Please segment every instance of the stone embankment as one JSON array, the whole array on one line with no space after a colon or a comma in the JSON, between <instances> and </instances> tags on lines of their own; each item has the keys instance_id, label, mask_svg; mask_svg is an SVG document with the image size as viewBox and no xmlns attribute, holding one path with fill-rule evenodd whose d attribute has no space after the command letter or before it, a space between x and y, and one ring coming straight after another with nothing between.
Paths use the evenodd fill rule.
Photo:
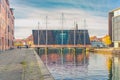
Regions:
<instances>
[{"instance_id":1,"label":"stone embankment","mask_svg":"<svg viewBox=\"0 0 120 80\"><path fill-rule=\"evenodd\" d=\"M114 54L120 55L120 48L114 48L113 53Z\"/></svg>"},{"instance_id":2,"label":"stone embankment","mask_svg":"<svg viewBox=\"0 0 120 80\"><path fill-rule=\"evenodd\" d=\"M114 49L115 48L92 48L91 47L90 52L101 53L112 53Z\"/></svg>"},{"instance_id":3,"label":"stone embankment","mask_svg":"<svg viewBox=\"0 0 120 80\"><path fill-rule=\"evenodd\" d=\"M43 63L37 54L33 49L27 49L23 48L21 49L15 49L7 51L5 51L1 53L0 54L0 80L54 80L54 79L50 73L47 68Z\"/></svg>"},{"instance_id":4,"label":"stone embankment","mask_svg":"<svg viewBox=\"0 0 120 80\"><path fill-rule=\"evenodd\" d=\"M99 53L103 53L107 54L110 53L116 54L120 54L120 48L90 48L89 51L92 52Z\"/></svg>"}]
</instances>

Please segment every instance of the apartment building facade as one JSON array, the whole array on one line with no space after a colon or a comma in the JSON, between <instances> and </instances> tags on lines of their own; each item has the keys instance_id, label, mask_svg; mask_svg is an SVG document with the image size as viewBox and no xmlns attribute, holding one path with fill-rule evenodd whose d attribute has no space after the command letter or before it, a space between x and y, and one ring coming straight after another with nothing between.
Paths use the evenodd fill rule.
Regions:
<instances>
[{"instance_id":1,"label":"apartment building facade","mask_svg":"<svg viewBox=\"0 0 120 80\"><path fill-rule=\"evenodd\" d=\"M112 40L112 41L114 45L114 47L118 48L119 46L120 48L120 8L118 8L110 12L109 13L109 35Z\"/></svg>"},{"instance_id":2,"label":"apartment building facade","mask_svg":"<svg viewBox=\"0 0 120 80\"><path fill-rule=\"evenodd\" d=\"M8 0L0 0L0 51L7 50L13 48L14 33L14 19L13 8L10 8L10 5Z\"/></svg>"}]
</instances>

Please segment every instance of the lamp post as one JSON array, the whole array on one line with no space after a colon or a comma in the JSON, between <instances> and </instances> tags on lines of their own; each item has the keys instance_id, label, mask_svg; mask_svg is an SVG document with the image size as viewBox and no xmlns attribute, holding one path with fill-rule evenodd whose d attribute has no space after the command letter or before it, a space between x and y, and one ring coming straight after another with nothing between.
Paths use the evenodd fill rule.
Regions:
<instances>
[{"instance_id":1,"label":"lamp post","mask_svg":"<svg viewBox=\"0 0 120 80\"><path fill-rule=\"evenodd\" d=\"M47 28L48 20L47 22L48 18L46 15L46 48L48 43L47 40L48 42L48 38L47 35L48 37Z\"/></svg>"},{"instance_id":2,"label":"lamp post","mask_svg":"<svg viewBox=\"0 0 120 80\"><path fill-rule=\"evenodd\" d=\"M86 45L86 20L84 20L84 48Z\"/></svg>"},{"instance_id":3,"label":"lamp post","mask_svg":"<svg viewBox=\"0 0 120 80\"><path fill-rule=\"evenodd\" d=\"M40 39L39 38L40 38L39 29L39 25L40 23L38 21L38 33L37 31L38 35L38 53L39 55L39 43Z\"/></svg>"},{"instance_id":4,"label":"lamp post","mask_svg":"<svg viewBox=\"0 0 120 80\"><path fill-rule=\"evenodd\" d=\"M63 17L64 17L64 13L62 13L62 35L61 34L62 38L62 46L63 44L63 33L64 21L63 23L64 18Z\"/></svg>"},{"instance_id":5,"label":"lamp post","mask_svg":"<svg viewBox=\"0 0 120 80\"><path fill-rule=\"evenodd\" d=\"M38 47L39 45L39 39L40 41L39 37L40 39L39 29L39 25L40 23L38 21Z\"/></svg>"},{"instance_id":6,"label":"lamp post","mask_svg":"<svg viewBox=\"0 0 120 80\"><path fill-rule=\"evenodd\" d=\"M47 46L47 35L48 37L47 32L47 25L48 21L47 23L48 17L46 15L46 46L45 50L46 58L46 67L47 65L47 49L48 51Z\"/></svg>"}]
</instances>

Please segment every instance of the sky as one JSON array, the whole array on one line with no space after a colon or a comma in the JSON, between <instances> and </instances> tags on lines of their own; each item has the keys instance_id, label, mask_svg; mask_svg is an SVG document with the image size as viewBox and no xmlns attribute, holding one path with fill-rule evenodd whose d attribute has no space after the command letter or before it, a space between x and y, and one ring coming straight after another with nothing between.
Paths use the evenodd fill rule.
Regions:
<instances>
[{"instance_id":1,"label":"sky","mask_svg":"<svg viewBox=\"0 0 120 80\"><path fill-rule=\"evenodd\" d=\"M108 34L108 12L120 7L120 0L9 0L10 4L10 7L14 8L15 24L15 37L16 39L25 38L32 34L32 30L34 29L38 29L38 25L40 29L46 29L46 20L47 22L47 29L74 29L75 23L77 23L79 29L88 29L90 37L91 36L96 36L101 37L107 34ZM62 20L63 22L63 28L62 25ZM47 20L46 18L47 15ZM40 23L39 25L37 24Z\"/></svg>"}]
</instances>

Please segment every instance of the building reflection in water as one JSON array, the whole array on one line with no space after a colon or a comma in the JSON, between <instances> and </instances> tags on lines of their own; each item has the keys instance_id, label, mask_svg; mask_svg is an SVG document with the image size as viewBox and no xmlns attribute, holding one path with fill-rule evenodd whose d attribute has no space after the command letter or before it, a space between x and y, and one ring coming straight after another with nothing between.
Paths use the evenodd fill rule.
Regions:
<instances>
[{"instance_id":1,"label":"building reflection in water","mask_svg":"<svg viewBox=\"0 0 120 80\"><path fill-rule=\"evenodd\" d=\"M55 79L62 80L64 79L69 80L69 79L72 80L84 80L82 79L86 80L90 79L92 80L96 79L101 80L120 80L120 55L104 54L100 55L102 54L90 53L85 53L80 50L76 51L75 50L70 48L71 49L54 49L56 50L52 49L48 49L47 54L45 53L45 49L41 49L39 54L44 63L48 65L49 70L51 70L52 74L52 75L56 77Z\"/></svg>"},{"instance_id":2,"label":"building reflection in water","mask_svg":"<svg viewBox=\"0 0 120 80\"><path fill-rule=\"evenodd\" d=\"M55 78L57 80L57 79L60 80L66 79L69 80L69 79L74 80L84 77L85 78L87 74L88 64L89 58L89 54L84 53L81 49L77 49L75 50L72 48L68 48L70 49L63 48L62 50L60 49L48 49L47 54L47 58L45 52L45 51L46 50L42 49L38 52L40 52L39 54L42 60L48 67L50 71Z\"/></svg>"},{"instance_id":3,"label":"building reflection in water","mask_svg":"<svg viewBox=\"0 0 120 80\"><path fill-rule=\"evenodd\" d=\"M113 59L112 68L112 80L120 80L120 54L116 55L113 55Z\"/></svg>"},{"instance_id":4,"label":"building reflection in water","mask_svg":"<svg viewBox=\"0 0 120 80\"><path fill-rule=\"evenodd\" d=\"M106 58L106 64L108 71L108 75L109 79L107 80L120 80L120 53L119 55L113 54L108 55L110 56L106 55L105 54Z\"/></svg>"},{"instance_id":5,"label":"building reflection in water","mask_svg":"<svg viewBox=\"0 0 120 80\"><path fill-rule=\"evenodd\" d=\"M72 49L66 49L66 48L62 50L62 54L60 49L49 49L47 52L47 57L46 57L45 50L43 49L40 50L40 54L39 54L44 63L48 62L46 63L49 65L50 65L53 64L51 65L56 64L61 65L63 62L64 65L69 64L70 65L74 65L75 63L76 66L81 65L88 64L88 62L89 54L83 53L80 49L80 52L78 49L78 52L74 52L74 50ZM47 58L48 61L46 61L46 58Z\"/></svg>"},{"instance_id":6,"label":"building reflection in water","mask_svg":"<svg viewBox=\"0 0 120 80\"><path fill-rule=\"evenodd\" d=\"M112 58L110 57L108 57L106 61L107 63L106 62L107 66L109 79L107 80L112 80Z\"/></svg>"}]
</instances>

